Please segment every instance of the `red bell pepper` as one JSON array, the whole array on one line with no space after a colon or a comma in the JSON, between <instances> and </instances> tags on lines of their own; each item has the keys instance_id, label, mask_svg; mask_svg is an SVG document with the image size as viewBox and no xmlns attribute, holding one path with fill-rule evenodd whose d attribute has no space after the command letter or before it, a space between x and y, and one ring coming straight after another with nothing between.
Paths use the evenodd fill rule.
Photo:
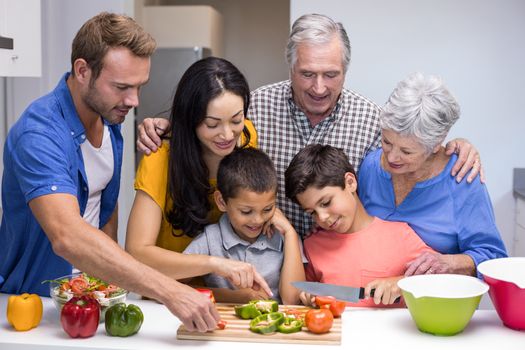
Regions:
<instances>
[{"instance_id":1,"label":"red bell pepper","mask_svg":"<svg viewBox=\"0 0 525 350\"><path fill-rule=\"evenodd\" d=\"M218 321L217 327L218 329L223 330L225 329L227 325L227 321L226 321L222 319Z\"/></svg>"},{"instance_id":2,"label":"red bell pepper","mask_svg":"<svg viewBox=\"0 0 525 350\"><path fill-rule=\"evenodd\" d=\"M215 304L216 302L215 298L214 297L213 293L210 289L200 288L195 288L195 290L202 294L207 295L211 302Z\"/></svg>"},{"instance_id":3,"label":"red bell pepper","mask_svg":"<svg viewBox=\"0 0 525 350\"><path fill-rule=\"evenodd\" d=\"M63 328L68 335L73 338L84 338L93 336L96 332L99 324L100 312L100 306L97 300L90 296L80 296L78 297L74 297L64 304L63 308L62 308L60 320Z\"/></svg>"},{"instance_id":4,"label":"red bell pepper","mask_svg":"<svg viewBox=\"0 0 525 350\"><path fill-rule=\"evenodd\" d=\"M209 298L211 302L215 304L216 302L214 295L212 290L203 288L195 288L198 292L205 295ZM227 322L227 321L220 319L217 325L218 330L219 329L222 330L226 328Z\"/></svg>"}]
</instances>

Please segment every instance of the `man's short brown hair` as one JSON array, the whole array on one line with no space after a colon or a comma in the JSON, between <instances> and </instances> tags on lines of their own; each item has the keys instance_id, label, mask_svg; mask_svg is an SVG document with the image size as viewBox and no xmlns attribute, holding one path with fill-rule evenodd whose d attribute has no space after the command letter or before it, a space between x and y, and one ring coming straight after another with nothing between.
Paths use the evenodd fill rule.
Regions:
<instances>
[{"instance_id":1,"label":"man's short brown hair","mask_svg":"<svg viewBox=\"0 0 525 350\"><path fill-rule=\"evenodd\" d=\"M77 59L84 59L92 70L92 82L98 77L103 67L103 60L107 52L111 48L124 47L129 49L135 55L141 57L150 57L153 53L156 47L156 43L152 36L146 32L135 20L128 16L105 12L103 12L88 20L80 29L75 36L72 45L71 61L72 67L72 74L74 74L73 65Z\"/></svg>"}]
</instances>

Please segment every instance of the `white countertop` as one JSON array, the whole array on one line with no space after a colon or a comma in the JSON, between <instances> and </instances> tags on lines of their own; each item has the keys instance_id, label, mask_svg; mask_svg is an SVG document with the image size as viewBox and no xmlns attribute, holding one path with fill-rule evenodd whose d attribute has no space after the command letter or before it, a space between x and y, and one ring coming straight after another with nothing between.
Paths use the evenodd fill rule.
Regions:
<instances>
[{"instance_id":1,"label":"white countertop","mask_svg":"<svg viewBox=\"0 0 525 350\"><path fill-rule=\"evenodd\" d=\"M416 349L420 350L469 349L478 350L483 349L500 350L525 349L525 331L514 331L503 326L494 310L477 310L466 329L460 334L449 337L434 336L420 332L413 322L407 309L355 309L347 308L343 316L342 342L340 346L322 345L253 343L208 341L184 341L176 339L176 332L181 322L164 307L152 301L136 300L127 300L141 307L145 317L142 327L138 334L127 338L111 337L106 335L104 325L100 324L97 332L93 337L85 339L72 339L64 332L59 322L58 312L50 298L43 298L44 312L42 321L38 327L26 332L17 332L8 323L6 317L7 295L0 293L0 349L4 350L99 349L187 349L199 347L204 350L209 348L234 350L281 349L286 346L287 350L303 349L338 348L362 350L379 349Z\"/></svg>"}]
</instances>

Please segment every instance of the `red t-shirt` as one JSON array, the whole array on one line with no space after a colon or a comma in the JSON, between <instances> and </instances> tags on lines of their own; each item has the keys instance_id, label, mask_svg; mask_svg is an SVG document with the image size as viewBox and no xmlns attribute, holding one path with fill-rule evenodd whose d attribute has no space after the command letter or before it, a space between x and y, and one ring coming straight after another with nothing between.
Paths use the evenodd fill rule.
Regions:
<instances>
[{"instance_id":1,"label":"red t-shirt","mask_svg":"<svg viewBox=\"0 0 525 350\"><path fill-rule=\"evenodd\" d=\"M305 254L309 262L306 268L306 280L356 287L364 287L370 282L378 278L393 277L403 275L406 269L406 264L424 252L433 252L406 223L385 221L376 217L368 227L362 230L348 234L320 230L305 239L304 244ZM357 303L348 303L348 306L360 306L387 307L383 304L375 305L372 298L361 300ZM403 302L392 306L404 306Z\"/></svg>"}]
</instances>

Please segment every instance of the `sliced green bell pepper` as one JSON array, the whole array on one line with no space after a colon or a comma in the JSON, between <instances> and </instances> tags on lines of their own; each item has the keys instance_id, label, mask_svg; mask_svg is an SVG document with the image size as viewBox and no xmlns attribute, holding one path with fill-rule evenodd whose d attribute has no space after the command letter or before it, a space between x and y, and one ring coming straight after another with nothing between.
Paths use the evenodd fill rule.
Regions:
<instances>
[{"instance_id":1,"label":"sliced green bell pepper","mask_svg":"<svg viewBox=\"0 0 525 350\"><path fill-rule=\"evenodd\" d=\"M284 322L284 314L277 312L271 312L273 313L264 314L257 317L250 322L250 329L252 332L264 334L272 333L276 331L278 326Z\"/></svg>"},{"instance_id":2,"label":"sliced green bell pepper","mask_svg":"<svg viewBox=\"0 0 525 350\"><path fill-rule=\"evenodd\" d=\"M124 303L117 303L106 310L105 319L105 326L107 335L125 337L130 336L138 332L143 322L144 317L142 311L138 306L131 304L127 305Z\"/></svg>"},{"instance_id":3,"label":"sliced green bell pepper","mask_svg":"<svg viewBox=\"0 0 525 350\"><path fill-rule=\"evenodd\" d=\"M280 324L276 327L278 332L287 334L301 331L304 324L302 320L297 319L289 317L284 317L284 322Z\"/></svg>"},{"instance_id":4,"label":"sliced green bell pepper","mask_svg":"<svg viewBox=\"0 0 525 350\"><path fill-rule=\"evenodd\" d=\"M277 301L269 299L270 300L256 300L250 301L250 303L255 305L258 310L263 314L267 313L276 312L278 311L278 305Z\"/></svg>"},{"instance_id":5,"label":"sliced green bell pepper","mask_svg":"<svg viewBox=\"0 0 525 350\"><path fill-rule=\"evenodd\" d=\"M241 305L237 305L234 307L235 313L237 316L243 319L252 319L257 317L261 315L261 312L257 309L255 304L251 303L247 304Z\"/></svg>"}]
</instances>

